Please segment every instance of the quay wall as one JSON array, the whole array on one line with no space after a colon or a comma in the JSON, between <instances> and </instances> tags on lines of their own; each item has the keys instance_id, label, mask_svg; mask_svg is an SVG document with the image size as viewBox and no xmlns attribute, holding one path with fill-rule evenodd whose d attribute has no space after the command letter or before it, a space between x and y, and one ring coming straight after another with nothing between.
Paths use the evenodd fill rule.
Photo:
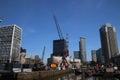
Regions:
<instances>
[{"instance_id":1,"label":"quay wall","mask_svg":"<svg viewBox=\"0 0 120 80\"><path fill-rule=\"evenodd\" d=\"M14 74L14 77L18 80L29 80L42 79L51 77L60 75L64 74L71 73L74 71L70 69L67 70L56 70L42 71L28 72L23 72Z\"/></svg>"}]
</instances>

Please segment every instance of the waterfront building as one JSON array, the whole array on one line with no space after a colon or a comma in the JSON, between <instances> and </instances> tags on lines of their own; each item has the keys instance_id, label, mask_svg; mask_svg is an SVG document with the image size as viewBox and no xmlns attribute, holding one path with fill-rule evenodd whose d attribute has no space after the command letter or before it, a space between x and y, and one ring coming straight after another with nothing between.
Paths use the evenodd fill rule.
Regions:
<instances>
[{"instance_id":1,"label":"waterfront building","mask_svg":"<svg viewBox=\"0 0 120 80\"><path fill-rule=\"evenodd\" d=\"M64 39L60 39L58 40L53 40L53 52L52 56L68 56L69 54L67 47L66 40Z\"/></svg>"},{"instance_id":2,"label":"waterfront building","mask_svg":"<svg viewBox=\"0 0 120 80\"><path fill-rule=\"evenodd\" d=\"M74 51L74 58L76 59L80 59L80 51Z\"/></svg>"},{"instance_id":3,"label":"waterfront building","mask_svg":"<svg viewBox=\"0 0 120 80\"><path fill-rule=\"evenodd\" d=\"M35 59L34 57L35 61L35 64L43 63L45 62L41 59L40 59L39 55L35 55Z\"/></svg>"},{"instance_id":4,"label":"waterfront building","mask_svg":"<svg viewBox=\"0 0 120 80\"><path fill-rule=\"evenodd\" d=\"M10 62L8 63L14 62L18 62L19 60L20 47L21 45L20 46L21 40L22 29L16 25L15 24L13 25L1 26L0 29L0 63L5 63Z\"/></svg>"},{"instance_id":5,"label":"waterfront building","mask_svg":"<svg viewBox=\"0 0 120 80\"><path fill-rule=\"evenodd\" d=\"M59 39L57 40L53 40L53 53L52 53L50 58L47 59L47 63L50 67L52 63L53 64L59 64L59 62L60 58L64 56L64 59L63 57L61 61L66 61L66 57L70 55L69 54L67 42L65 39ZM53 62L56 60L58 62Z\"/></svg>"},{"instance_id":6,"label":"waterfront building","mask_svg":"<svg viewBox=\"0 0 120 80\"><path fill-rule=\"evenodd\" d=\"M106 23L108 24L103 25L100 29L99 32L100 30L100 36L101 42L102 52L105 58L105 63L110 63L110 59L115 56L117 56L119 52L118 49L118 45L116 35L115 27L111 26L113 25Z\"/></svg>"},{"instance_id":7,"label":"waterfront building","mask_svg":"<svg viewBox=\"0 0 120 80\"><path fill-rule=\"evenodd\" d=\"M86 63L87 59L86 61L86 44L85 40L87 40L83 37L80 37L79 46L80 54L80 58L82 63Z\"/></svg>"},{"instance_id":8,"label":"waterfront building","mask_svg":"<svg viewBox=\"0 0 120 80\"><path fill-rule=\"evenodd\" d=\"M21 64L25 64L26 51L26 49L21 48L20 53L20 62Z\"/></svg>"},{"instance_id":9,"label":"waterfront building","mask_svg":"<svg viewBox=\"0 0 120 80\"><path fill-rule=\"evenodd\" d=\"M92 50L91 52L92 56L92 61L97 62L96 50Z\"/></svg>"},{"instance_id":10,"label":"waterfront building","mask_svg":"<svg viewBox=\"0 0 120 80\"><path fill-rule=\"evenodd\" d=\"M35 56L26 56L25 59L25 64L35 64Z\"/></svg>"},{"instance_id":11,"label":"waterfront building","mask_svg":"<svg viewBox=\"0 0 120 80\"><path fill-rule=\"evenodd\" d=\"M97 51L96 49L97 62L100 63L104 63L105 62L104 57L102 53L102 49L100 47Z\"/></svg>"},{"instance_id":12,"label":"waterfront building","mask_svg":"<svg viewBox=\"0 0 120 80\"><path fill-rule=\"evenodd\" d=\"M114 64L119 65L120 65L120 55L116 56L111 58L113 59L111 59Z\"/></svg>"}]
</instances>

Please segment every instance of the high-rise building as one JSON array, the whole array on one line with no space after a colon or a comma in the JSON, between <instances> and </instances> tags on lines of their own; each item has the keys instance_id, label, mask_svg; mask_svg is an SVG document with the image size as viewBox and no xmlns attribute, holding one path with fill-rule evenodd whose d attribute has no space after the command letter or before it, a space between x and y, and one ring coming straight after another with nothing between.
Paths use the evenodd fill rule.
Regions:
<instances>
[{"instance_id":1,"label":"high-rise building","mask_svg":"<svg viewBox=\"0 0 120 80\"><path fill-rule=\"evenodd\" d=\"M96 50L92 50L91 52L92 56L92 61L97 62L97 59Z\"/></svg>"},{"instance_id":2,"label":"high-rise building","mask_svg":"<svg viewBox=\"0 0 120 80\"><path fill-rule=\"evenodd\" d=\"M1 26L0 29L0 63L5 63L10 62L8 63L14 62L18 62L19 60L20 47L21 37L22 32L21 28L16 25L8 25L6 26Z\"/></svg>"},{"instance_id":3,"label":"high-rise building","mask_svg":"<svg viewBox=\"0 0 120 80\"><path fill-rule=\"evenodd\" d=\"M114 27L110 24L106 23L108 24L103 25L100 29L99 32L100 30L100 34L101 42L102 52L105 58L105 63L109 63L111 58L112 57L117 56L119 52L118 49L118 45L116 35L115 27Z\"/></svg>"},{"instance_id":4,"label":"high-rise building","mask_svg":"<svg viewBox=\"0 0 120 80\"><path fill-rule=\"evenodd\" d=\"M64 39L60 39L58 40L54 40L53 43L53 52L52 56L68 56L69 54L66 43L66 40Z\"/></svg>"},{"instance_id":5,"label":"high-rise building","mask_svg":"<svg viewBox=\"0 0 120 80\"><path fill-rule=\"evenodd\" d=\"M80 59L80 51L74 51L74 58L76 59Z\"/></svg>"},{"instance_id":6,"label":"high-rise building","mask_svg":"<svg viewBox=\"0 0 120 80\"><path fill-rule=\"evenodd\" d=\"M84 37L80 37L79 47L80 53L81 62L84 63L86 63L87 59L86 61L86 45L85 38Z\"/></svg>"},{"instance_id":7,"label":"high-rise building","mask_svg":"<svg viewBox=\"0 0 120 80\"><path fill-rule=\"evenodd\" d=\"M103 56L101 48L97 49L99 50L96 50L97 62L100 63L104 63L105 61L104 60L104 56Z\"/></svg>"}]
</instances>

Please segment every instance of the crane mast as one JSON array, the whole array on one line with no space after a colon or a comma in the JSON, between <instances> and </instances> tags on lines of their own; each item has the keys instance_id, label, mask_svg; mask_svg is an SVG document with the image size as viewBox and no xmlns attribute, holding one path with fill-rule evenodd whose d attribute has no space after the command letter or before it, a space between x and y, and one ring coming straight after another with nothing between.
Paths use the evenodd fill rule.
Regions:
<instances>
[{"instance_id":1,"label":"crane mast","mask_svg":"<svg viewBox=\"0 0 120 80\"><path fill-rule=\"evenodd\" d=\"M53 15L53 16L57 30L59 38L62 39L64 39L62 33L58 22L56 16L54 12Z\"/></svg>"},{"instance_id":2,"label":"crane mast","mask_svg":"<svg viewBox=\"0 0 120 80\"><path fill-rule=\"evenodd\" d=\"M63 58L59 62L57 66L59 69L60 67L62 68L68 66L69 64L66 58L67 56L69 56L68 46L67 43L69 42L66 39L64 39L63 35L62 35L61 29L60 29L60 26L58 22L55 13L53 12L54 23L55 22L56 28L57 29L58 35L59 36L59 40L56 40L57 42L55 42L57 44L57 46L55 46L56 47L56 50L57 52L54 52L60 55L57 55L57 56L61 56ZM68 37L67 37L68 38ZM56 55L55 56L56 56Z\"/></svg>"},{"instance_id":3,"label":"crane mast","mask_svg":"<svg viewBox=\"0 0 120 80\"><path fill-rule=\"evenodd\" d=\"M3 21L1 17L0 18L0 22L2 22Z\"/></svg>"},{"instance_id":4,"label":"crane mast","mask_svg":"<svg viewBox=\"0 0 120 80\"><path fill-rule=\"evenodd\" d=\"M68 40L67 42L68 36L68 35L67 33L67 39L65 39L64 38L61 31L60 26L57 20L55 13L53 11L53 16L55 24L57 29L58 35L60 40L64 40L64 50L62 51L62 55L65 55L67 53L68 55Z\"/></svg>"},{"instance_id":5,"label":"crane mast","mask_svg":"<svg viewBox=\"0 0 120 80\"><path fill-rule=\"evenodd\" d=\"M42 54L42 62L43 62L45 51L45 46L44 46Z\"/></svg>"}]
</instances>

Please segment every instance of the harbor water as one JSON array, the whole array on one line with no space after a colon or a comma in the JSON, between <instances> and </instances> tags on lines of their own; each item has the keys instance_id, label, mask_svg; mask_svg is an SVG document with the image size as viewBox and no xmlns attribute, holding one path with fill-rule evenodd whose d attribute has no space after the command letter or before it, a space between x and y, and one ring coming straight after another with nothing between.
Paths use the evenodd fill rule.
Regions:
<instances>
[{"instance_id":1,"label":"harbor water","mask_svg":"<svg viewBox=\"0 0 120 80\"><path fill-rule=\"evenodd\" d=\"M73 73L69 74L63 75L62 76L52 77L48 79L44 79L47 80L120 80L118 78L112 77L92 77L94 76L90 77L85 77L84 75L80 74L81 75L76 75Z\"/></svg>"}]
</instances>

